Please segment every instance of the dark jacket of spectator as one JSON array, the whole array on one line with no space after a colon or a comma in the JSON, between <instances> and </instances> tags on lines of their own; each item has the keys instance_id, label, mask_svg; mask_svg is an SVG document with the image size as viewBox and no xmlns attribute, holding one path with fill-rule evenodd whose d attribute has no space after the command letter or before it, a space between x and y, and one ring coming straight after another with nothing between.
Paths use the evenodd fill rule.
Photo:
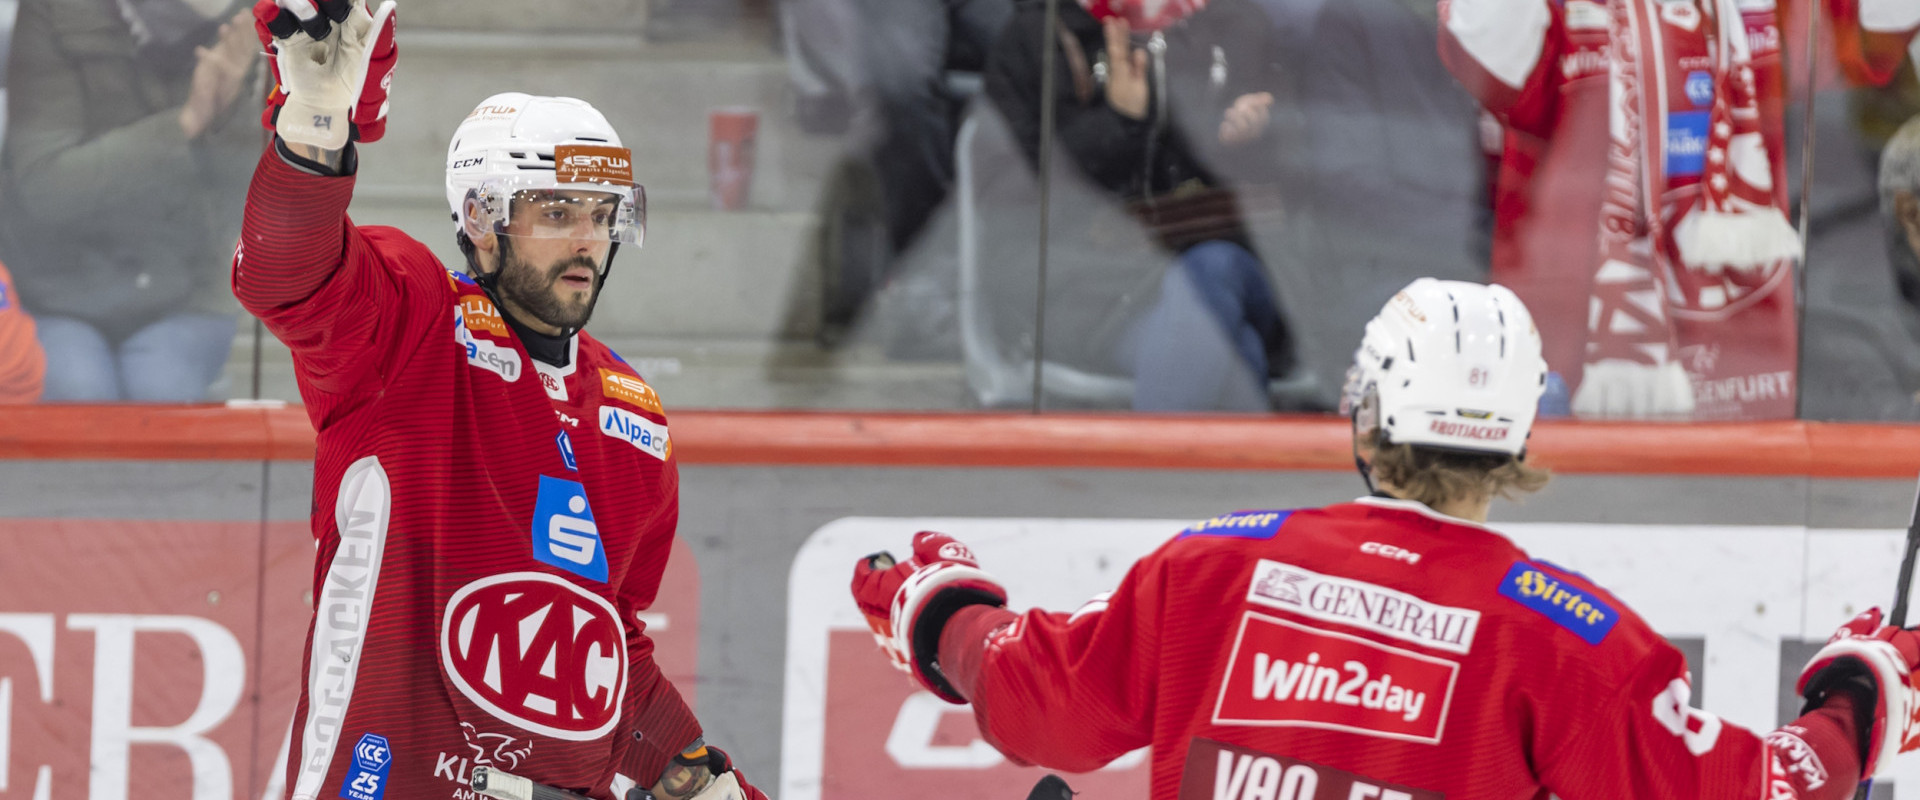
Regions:
<instances>
[{"instance_id":1,"label":"dark jacket of spectator","mask_svg":"<svg viewBox=\"0 0 1920 800\"><path fill-rule=\"evenodd\" d=\"M1243 0L1215 0L1202 12L1165 30L1164 67L1151 66L1148 113L1138 121L1111 108L1099 76L1107 72L1105 41L1099 22L1072 0L1060 0L1060 27L1073 42L1070 50L1055 42L1056 130L1047 285L1045 359L1110 373L1126 367L1115 356L1134 321L1157 300L1161 281L1177 250L1207 236L1170 236L1140 221L1149 197L1163 208L1166 200L1227 187L1217 176L1233 176L1233 185L1264 182L1273 174L1272 133L1232 148L1217 143L1223 112L1239 95L1264 91L1279 94L1273 67L1271 26L1263 13ZM1023 0L990 54L984 78L988 109L975 110L982 122L974 154L983 286L997 340L1011 344L1015 358L1032 355L1038 242L1036 165L1038 152L1044 2ZM1231 194L1214 192L1226 218L1199 221L1230 240L1240 241L1241 214Z\"/></svg>"},{"instance_id":2,"label":"dark jacket of spectator","mask_svg":"<svg viewBox=\"0 0 1920 800\"><path fill-rule=\"evenodd\" d=\"M125 335L167 314L189 309L224 310L232 306L224 288L228 261L236 240L248 174L261 144L257 80L245 81L244 96L193 140L185 135L179 117L195 70L195 46L208 43L221 20L203 21L176 12L148 14L137 28L133 20L162 4L129 0L21 0L15 27L8 78L8 129L0 165L0 256L12 270L23 302L36 313L69 316L90 322L111 335Z\"/></svg>"}]
</instances>

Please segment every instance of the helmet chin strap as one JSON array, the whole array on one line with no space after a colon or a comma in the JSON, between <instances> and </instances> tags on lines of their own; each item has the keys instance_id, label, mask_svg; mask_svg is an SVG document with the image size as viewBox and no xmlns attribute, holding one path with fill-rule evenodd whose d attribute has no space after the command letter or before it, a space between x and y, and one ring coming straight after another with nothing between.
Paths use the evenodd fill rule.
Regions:
<instances>
[{"instance_id":1,"label":"helmet chin strap","mask_svg":"<svg viewBox=\"0 0 1920 800\"><path fill-rule=\"evenodd\" d=\"M1350 444L1356 469L1366 485L1369 495L1377 495L1381 494L1375 485L1370 464L1361 455L1359 449L1359 435L1351 438ZM1360 411L1357 405L1350 417L1350 421L1356 430L1358 426L1358 415Z\"/></svg>"}]
</instances>

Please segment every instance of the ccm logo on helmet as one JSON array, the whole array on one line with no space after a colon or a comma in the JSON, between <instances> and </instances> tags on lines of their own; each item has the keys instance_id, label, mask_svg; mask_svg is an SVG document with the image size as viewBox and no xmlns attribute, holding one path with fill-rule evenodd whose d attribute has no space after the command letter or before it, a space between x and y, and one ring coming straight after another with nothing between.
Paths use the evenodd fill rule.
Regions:
<instances>
[{"instance_id":1,"label":"ccm logo on helmet","mask_svg":"<svg viewBox=\"0 0 1920 800\"><path fill-rule=\"evenodd\" d=\"M1502 441L1509 437L1510 425L1480 425L1436 419L1430 422L1430 432L1444 436L1489 441Z\"/></svg>"},{"instance_id":2,"label":"ccm logo on helmet","mask_svg":"<svg viewBox=\"0 0 1920 800\"><path fill-rule=\"evenodd\" d=\"M463 169L480 166L485 163L485 158L477 156L457 160L450 165L450 169L458 170Z\"/></svg>"}]
</instances>

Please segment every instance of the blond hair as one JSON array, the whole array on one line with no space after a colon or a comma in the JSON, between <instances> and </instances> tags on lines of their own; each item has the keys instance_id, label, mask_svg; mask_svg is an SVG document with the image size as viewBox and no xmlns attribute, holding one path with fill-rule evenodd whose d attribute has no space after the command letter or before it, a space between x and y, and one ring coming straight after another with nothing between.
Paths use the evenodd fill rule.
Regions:
<instances>
[{"instance_id":1,"label":"blond hair","mask_svg":"<svg viewBox=\"0 0 1920 800\"><path fill-rule=\"evenodd\" d=\"M1404 497L1430 506L1454 500L1499 497L1518 501L1518 495L1536 492L1545 487L1551 479L1550 471L1528 465L1522 457L1493 453L1474 453L1389 443L1378 428L1369 436L1372 447L1371 470L1377 481L1391 485Z\"/></svg>"}]
</instances>

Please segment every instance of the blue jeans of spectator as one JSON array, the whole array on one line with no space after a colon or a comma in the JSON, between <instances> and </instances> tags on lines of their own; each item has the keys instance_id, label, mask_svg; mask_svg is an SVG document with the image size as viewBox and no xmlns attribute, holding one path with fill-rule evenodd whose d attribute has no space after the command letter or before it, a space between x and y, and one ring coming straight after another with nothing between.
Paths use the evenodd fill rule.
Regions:
<instances>
[{"instance_id":1,"label":"blue jeans of spectator","mask_svg":"<svg viewBox=\"0 0 1920 800\"><path fill-rule=\"evenodd\" d=\"M87 322L67 316L36 316L38 337L46 353L47 364L43 402L195 402L207 399L208 390L225 368L237 326L235 317L208 313L182 313L166 317L139 330L121 342L112 342Z\"/></svg>"},{"instance_id":2,"label":"blue jeans of spectator","mask_svg":"<svg viewBox=\"0 0 1920 800\"><path fill-rule=\"evenodd\" d=\"M1240 245L1211 240L1183 251L1163 278L1160 299L1134 325L1123 346L1130 358L1135 385L1133 408L1140 411L1262 411L1270 409L1266 385L1270 365L1266 343L1275 339L1283 325L1266 272L1259 259Z\"/></svg>"}]
</instances>

